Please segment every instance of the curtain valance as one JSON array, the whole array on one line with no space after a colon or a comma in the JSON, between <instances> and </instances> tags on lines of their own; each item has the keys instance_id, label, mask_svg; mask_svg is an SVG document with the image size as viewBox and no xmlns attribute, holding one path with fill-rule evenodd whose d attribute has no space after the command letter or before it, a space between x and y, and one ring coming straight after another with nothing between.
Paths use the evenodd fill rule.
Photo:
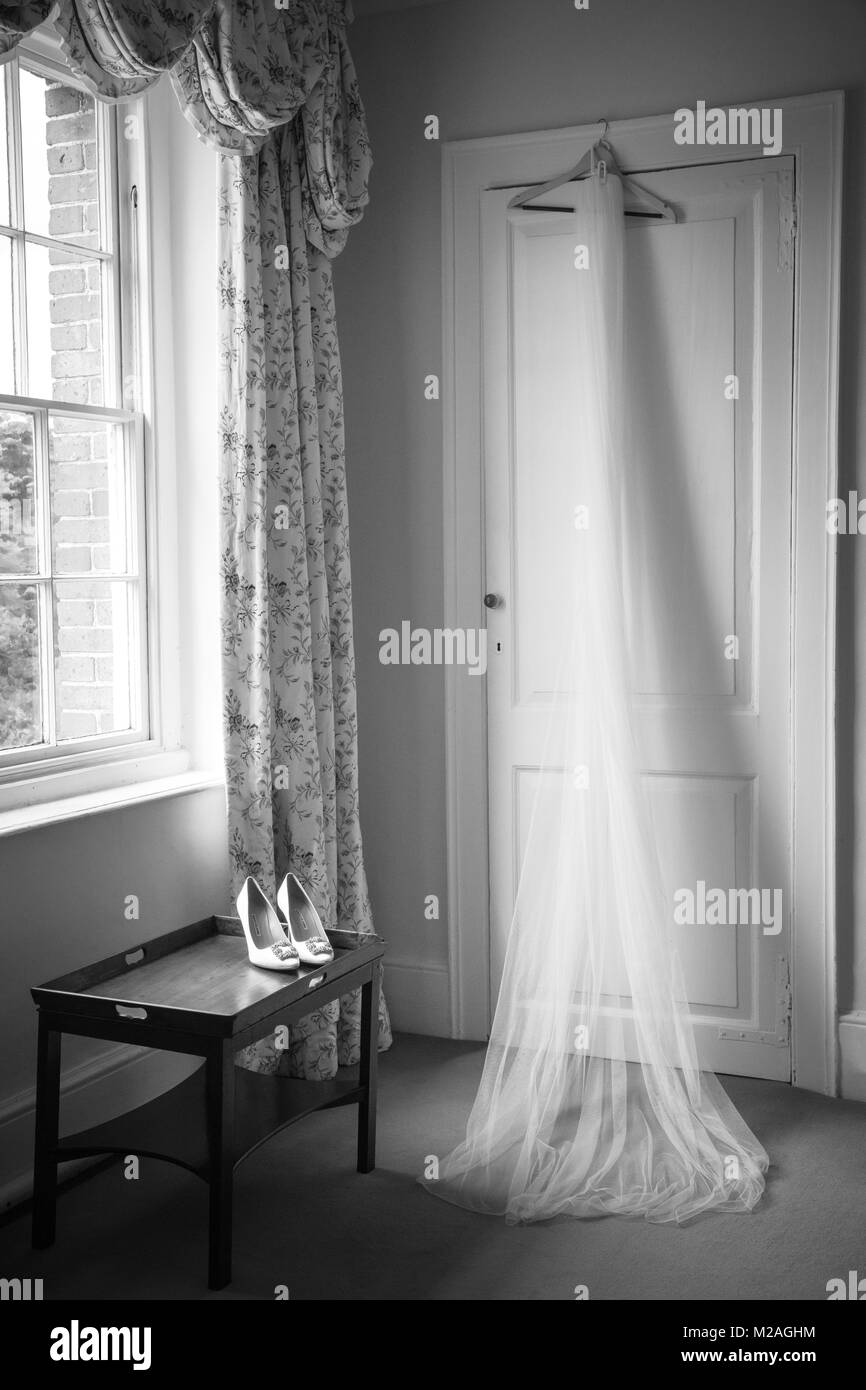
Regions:
<instances>
[{"instance_id":1,"label":"curtain valance","mask_svg":"<svg viewBox=\"0 0 866 1390\"><path fill-rule=\"evenodd\" d=\"M0 0L0 56L11 51L30 32L51 18L66 60L82 82L98 97L112 101L140 94L167 70L183 112L203 141L225 153L250 155L259 151L272 131L295 120L302 151L304 213L308 239L331 257L343 247L349 229L364 213L371 160L365 118L346 35L352 16L350 0L233 0L105 0L36 0L20 5Z\"/></svg>"},{"instance_id":2,"label":"curtain valance","mask_svg":"<svg viewBox=\"0 0 866 1390\"><path fill-rule=\"evenodd\" d=\"M7 3L7 0L0 0L0 55L6 54L16 46L19 41L34 29L47 20L54 6L53 0L32 0L32 3L18 4Z\"/></svg>"}]
</instances>

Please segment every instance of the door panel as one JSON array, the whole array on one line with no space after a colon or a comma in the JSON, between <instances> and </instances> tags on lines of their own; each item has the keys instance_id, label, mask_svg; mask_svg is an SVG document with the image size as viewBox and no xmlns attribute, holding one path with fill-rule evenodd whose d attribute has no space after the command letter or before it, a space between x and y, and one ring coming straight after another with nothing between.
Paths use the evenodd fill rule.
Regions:
<instances>
[{"instance_id":1,"label":"door panel","mask_svg":"<svg viewBox=\"0 0 866 1390\"><path fill-rule=\"evenodd\" d=\"M626 419L630 476L623 526L624 578L639 735L673 922L674 892L684 887L781 889L785 920L775 936L754 926L673 926L702 1059L716 1070L789 1079L787 971L790 893L789 706L793 270L780 214L790 197L793 161L782 157L640 175L640 182L678 209L678 224L627 222L626 337L632 389ZM568 525L574 504L573 327L565 307L573 302L573 228L568 214L507 211L508 192L486 194L483 207L485 488L487 587L503 595L503 606L489 613L488 730L491 890L491 995L496 996L557 662L565 573L562 547L551 530L551 496ZM610 962L610 992L622 992L622 963Z\"/></svg>"}]
</instances>

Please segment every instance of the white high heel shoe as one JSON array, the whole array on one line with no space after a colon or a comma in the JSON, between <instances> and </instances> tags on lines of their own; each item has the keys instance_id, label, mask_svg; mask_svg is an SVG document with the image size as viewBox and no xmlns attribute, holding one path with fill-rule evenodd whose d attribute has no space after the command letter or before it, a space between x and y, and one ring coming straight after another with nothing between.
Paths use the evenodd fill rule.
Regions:
<instances>
[{"instance_id":1,"label":"white high heel shoe","mask_svg":"<svg viewBox=\"0 0 866 1390\"><path fill-rule=\"evenodd\" d=\"M287 936L297 950L302 962L314 966L326 964L334 959L334 953L316 909L297 877L287 873L278 890L277 905L284 919Z\"/></svg>"},{"instance_id":2,"label":"white high heel shoe","mask_svg":"<svg viewBox=\"0 0 866 1390\"><path fill-rule=\"evenodd\" d=\"M237 909L245 934L250 962L258 967L279 971L295 970L299 968L300 958L298 951L287 936L276 911L254 878L248 876L237 899Z\"/></svg>"}]
</instances>

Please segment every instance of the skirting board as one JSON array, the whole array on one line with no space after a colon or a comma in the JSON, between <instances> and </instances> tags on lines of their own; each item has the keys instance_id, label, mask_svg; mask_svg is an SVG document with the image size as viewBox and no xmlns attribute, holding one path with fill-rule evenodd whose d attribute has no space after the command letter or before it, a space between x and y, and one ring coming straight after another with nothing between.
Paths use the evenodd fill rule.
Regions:
<instances>
[{"instance_id":1,"label":"skirting board","mask_svg":"<svg viewBox=\"0 0 866 1390\"><path fill-rule=\"evenodd\" d=\"M845 1099L866 1102L866 1011L860 1010L839 1017L839 1039L841 1070L841 1096Z\"/></svg>"},{"instance_id":2,"label":"skirting board","mask_svg":"<svg viewBox=\"0 0 866 1390\"><path fill-rule=\"evenodd\" d=\"M440 1037L452 1037L448 968L389 962L386 955L384 977L384 988L394 1031Z\"/></svg>"},{"instance_id":3,"label":"skirting board","mask_svg":"<svg viewBox=\"0 0 866 1390\"><path fill-rule=\"evenodd\" d=\"M149 1100L176 1083L195 1068L199 1060L168 1053L120 1046L65 1072L61 1084L61 1133L75 1132L101 1122ZM35 1091L33 1086L0 1103L0 1212L29 1199L32 1194L32 1176ZM101 1159L83 1159L62 1164L59 1170L60 1182Z\"/></svg>"}]
</instances>

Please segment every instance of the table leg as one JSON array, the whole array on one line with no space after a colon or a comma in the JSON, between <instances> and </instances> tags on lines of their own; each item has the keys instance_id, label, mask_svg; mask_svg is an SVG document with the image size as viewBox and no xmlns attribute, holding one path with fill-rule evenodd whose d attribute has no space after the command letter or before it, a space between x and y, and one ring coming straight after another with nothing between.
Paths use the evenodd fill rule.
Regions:
<instances>
[{"instance_id":1,"label":"table leg","mask_svg":"<svg viewBox=\"0 0 866 1390\"><path fill-rule=\"evenodd\" d=\"M61 1033L52 1029L44 1014L40 1010L38 1025L37 1080L36 1092L34 1180L32 1220L32 1244L34 1249L43 1249L52 1245L55 1237L60 1089Z\"/></svg>"},{"instance_id":2,"label":"table leg","mask_svg":"<svg viewBox=\"0 0 866 1390\"><path fill-rule=\"evenodd\" d=\"M371 1172L375 1166L378 1046L378 1020L381 974L381 962L377 960L373 962L371 980L362 986L361 1031L360 1083L364 1090L364 1097L359 1104L358 1151L357 1166L358 1172Z\"/></svg>"},{"instance_id":3,"label":"table leg","mask_svg":"<svg viewBox=\"0 0 866 1390\"><path fill-rule=\"evenodd\" d=\"M220 1040L207 1057L207 1110L209 1169L209 1287L216 1290L225 1287L231 1280L232 1208L235 1137L234 1132L234 1096L235 1092L234 1053L230 1040Z\"/></svg>"}]
</instances>

